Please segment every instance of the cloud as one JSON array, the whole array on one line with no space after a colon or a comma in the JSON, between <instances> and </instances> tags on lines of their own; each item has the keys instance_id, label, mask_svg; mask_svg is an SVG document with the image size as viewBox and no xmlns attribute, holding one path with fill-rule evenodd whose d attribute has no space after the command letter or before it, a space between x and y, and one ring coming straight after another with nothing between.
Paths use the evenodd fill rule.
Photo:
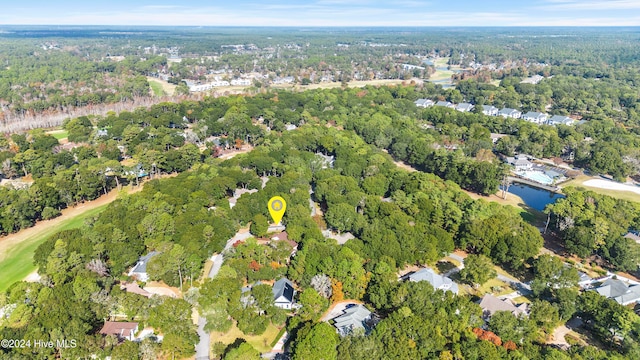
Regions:
<instances>
[{"instance_id":1,"label":"cloud","mask_svg":"<svg viewBox=\"0 0 640 360\"><path fill-rule=\"evenodd\" d=\"M640 9L640 1L636 0L546 0L546 5L539 6L541 8L551 10L613 10L636 9Z\"/></svg>"}]
</instances>

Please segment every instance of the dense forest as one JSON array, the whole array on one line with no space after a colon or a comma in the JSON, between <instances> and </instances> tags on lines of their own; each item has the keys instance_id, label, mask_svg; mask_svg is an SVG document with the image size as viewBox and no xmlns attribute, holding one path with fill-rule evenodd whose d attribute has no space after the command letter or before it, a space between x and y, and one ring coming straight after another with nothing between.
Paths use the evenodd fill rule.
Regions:
<instances>
[{"instance_id":1,"label":"dense forest","mask_svg":"<svg viewBox=\"0 0 640 360\"><path fill-rule=\"evenodd\" d=\"M571 150L575 155L574 163L595 172L621 177L638 174L633 160L640 147L636 135L610 121L594 119L578 126L539 126L526 121L459 112L439 107L420 109L413 104L414 99L431 95L436 87L407 87L317 90L298 93L279 91L248 97L209 98L200 102L162 103L147 109L93 118L81 117L64 123L70 140L82 145L69 150L60 147L54 138L40 130L4 138L0 144L3 177L12 178L29 174L35 182L28 190L0 188L4 195L0 204L0 231L7 234L32 225L35 221L56 216L63 207L93 199L119 185L136 182L140 175L182 172L206 157L218 154L220 150L245 142L257 145L273 144L272 134L284 131L287 124L317 124L354 131L367 143L423 171L433 173L470 191L485 194L495 193L507 169L497 156L511 156L515 153L528 153L538 157L559 157ZM301 138L299 144L326 154L336 152L327 135L314 134L308 138ZM280 174L281 168L268 156L250 165L260 176ZM346 167L343 162L352 160L340 157L336 166L343 166L347 175L354 176L372 167L362 158ZM380 196L385 193L383 176L376 176L364 183L368 192ZM492 144L489 132L511 134ZM318 148L311 142L313 137L323 148ZM616 228L615 235L623 234L621 229ZM119 161L127 157L126 167Z\"/></svg>"},{"instance_id":2,"label":"dense forest","mask_svg":"<svg viewBox=\"0 0 640 360\"><path fill-rule=\"evenodd\" d=\"M141 28L136 31L125 29L70 28L66 30L4 26L0 35L0 45L4 50L0 57L0 122L9 119L33 119L21 129L36 127L37 114L68 114L77 109L93 108L100 104L133 104L141 99L153 100L146 76L158 77L179 85L180 93L189 93L183 81L198 83L218 78L229 80L243 77L251 79L250 93L269 87L280 78L291 77L295 83L347 82L351 80L412 79L427 79L437 71L436 66L423 59L448 58L449 65L465 70L453 75L458 85L450 94L441 94L455 102L467 101L542 111L549 108L553 113L614 119L637 125L638 49L633 45L638 35L632 30L545 28L515 30L509 29L429 29L322 29L293 31L284 29L251 29ZM538 85L519 83L524 77L538 74L548 78ZM404 64L420 67L405 69Z\"/></svg>"},{"instance_id":3,"label":"dense forest","mask_svg":"<svg viewBox=\"0 0 640 360\"><path fill-rule=\"evenodd\" d=\"M513 208L470 198L460 187L488 194L496 191L504 166L494 157L488 131L512 132L513 151L540 141L542 133L560 142L555 151L561 152L567 138L582 139L586 133L594 136L595 144L610 133L592 130L615 124L593 120L577 127L536 127L527 122L460 113L444 109L416 109L413 100L430 95L436 87L405 87L321 90L298 93L279 91L247 97L208 98L200 102L164 103L145 109L100 117L72 119L64 124L71 140L85 144L68 152L40 130L5 139L2 155L9 175L30 174L35 182L29 189L2 189L10 200L2 205L2 230L6 233L28 226L69 204L94 198L113 187L135 182L140 174L181 173L176 177L148 182L140 193L122 197L80 229L63 231L51 237L37 249L34 260L43 279L37 283L16 282L0 299L0 305L9 315L0 321L0 335L4 338L78 339L78 348L0 349L1 358L74 358L92 354L122 358L189 357L198 339L190 316L193 307L208 320L208 331L225 331L235 325L245 334L262 334L268 326L287 326L293 359L432 358L500 359L546 358L563 359L624 359L639 357L638 330L640 318L631 310L592 292L579 293L577 272L555 257L537 254L544 243L538 229L527 223ZM528 319L505 312L493 317L482 331L482 310L471 296L454 296L423 283L400 282L396 273L407 265L433 264L456 248L465 250L483 262L533 277L532 310ZM628 269L638 262L638 244L623 241L622 234L640 222L637 205L578 190L569 190L566 199L549 208L552 229L559 232L569 251L584 257L601 253L611 268ZM268 246L251 239L235 244L225 253L226 263L214 279L199 282L205 260L222 249L238 228L248 226L257 238L265 235L266 201L273 195L282 195L289 205L283 221L290 239L298 243L298 252L290 258L291 246L284 242ZM362 300L380 319L371 333L339 337L331 327L317 318L329 304L344 299ZM144 297L120 290L119 284L128 268L150 250L161 253L149 262L149 277L183 289L184 298ZM587 320L589 331L607 347L574 346L566 353L543 344L553 328L575 316ZM161 344L148 340L117 345L113 338L97 334L105 318L137 320L165 336ZM273 305L269 286L258 284L284 275L297 284L301 307L293 317ZM225 358L257 358L258 352L246 343L212 344L215 355ZM252 143L254 150L222 162L215 155L238 142ZM321 234L324 226L339 233L350 232L355 238L341 245ZM393 156L428 172L408 172L395 167ZM227 201L237 188L259 190L240 197L232 209ZM323 210L323 216L309 217L309 192ZM129 167L117 166L125 156L134 160ZM473 283L482 276L469 272L464 277ZM285 131L286 124L297 124L297 130ZM593 142L583 144L598 155ZM510 151L501 142L496 151ZM240 289L253 284L248 294Z\"/></svg>"}]
</instances>

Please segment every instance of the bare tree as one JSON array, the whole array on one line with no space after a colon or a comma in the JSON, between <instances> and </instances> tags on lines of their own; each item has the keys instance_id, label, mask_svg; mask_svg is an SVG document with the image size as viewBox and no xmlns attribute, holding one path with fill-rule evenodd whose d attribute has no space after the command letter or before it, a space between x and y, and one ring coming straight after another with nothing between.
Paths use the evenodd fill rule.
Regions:
<instances>
[{"instance_id":1,"label":"bare tree","mask_svg":"<svg viewBox=\"0 0 640 360\"><path fill-rule=\"evenodd\" d=\"M332 294L331 280L330 277L324 274L317 274L312 278L311 282L311 286L322 296L326 298L330 298Z\"/></svg>"},{"instance_id":2,"label":"bare tree","mask_svg":"<svg viewBox=\"0 0 640 360\"><path fill-rule=\"evenodd\" d=\"M109 270L107 266L102 260L98 259L92 259L88 264L87 262L86 268L91 271L96 273L101 276L109 276Z\"/></svg>"}]
</instances>

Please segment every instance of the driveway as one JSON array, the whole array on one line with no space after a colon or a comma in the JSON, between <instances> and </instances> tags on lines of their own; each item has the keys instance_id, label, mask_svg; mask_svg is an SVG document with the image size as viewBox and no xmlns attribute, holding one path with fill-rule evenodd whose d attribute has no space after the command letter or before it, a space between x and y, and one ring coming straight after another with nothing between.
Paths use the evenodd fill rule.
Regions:
<instances>
[{"instance_id":1,"label":"driveway","mask_svg":"<svg viewBox=\"0 0 640 360\"><path fill-rule=\"evenodd\" d=\"M361 304L361 302L353 300L346 300L333 304L321 318L320 321L328 321L334 318L343 314L343 312L349 304Z\"/></svg>"},{"instance_id":2,"label":"driveway","mask_svg":"<svg viewBox=\"0 0 640 360\"><path fill-rule=\"evenodd\" d=\"M209 278L214 278L218 273L224 261L223 253L230 248L236 241L249 239L252 236L248 229L241 229L230 239L227 242L222 252L212 257L213 265L208 275ZM196 351L195 360L202 360L209 359L210 339L210 334L204 330L206 323L206 318L202 317L198 317L198 328L197 332L200 339L199 343L196 346Z\"/></svg>"}]
</instances>

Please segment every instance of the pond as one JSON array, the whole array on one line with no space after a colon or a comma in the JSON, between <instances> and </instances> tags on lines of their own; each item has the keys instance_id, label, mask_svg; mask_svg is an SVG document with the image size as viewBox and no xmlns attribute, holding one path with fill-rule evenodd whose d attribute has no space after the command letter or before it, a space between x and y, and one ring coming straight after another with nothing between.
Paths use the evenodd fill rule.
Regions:
<instances>
[{"instance_id":1,"label":"pond","mask_svg":"<svg viewBox=\"0 0 640 360\"><path fill-rule=\"evenodd\" d=\"M509 186L508 192L516 195L522 198L526 205L540 211L544 210L547 204L553 203L560 198L565 198L565 196L561 194L557 194L549 191L518 183L514 183Z\"/></svg>"}]
</instances>

